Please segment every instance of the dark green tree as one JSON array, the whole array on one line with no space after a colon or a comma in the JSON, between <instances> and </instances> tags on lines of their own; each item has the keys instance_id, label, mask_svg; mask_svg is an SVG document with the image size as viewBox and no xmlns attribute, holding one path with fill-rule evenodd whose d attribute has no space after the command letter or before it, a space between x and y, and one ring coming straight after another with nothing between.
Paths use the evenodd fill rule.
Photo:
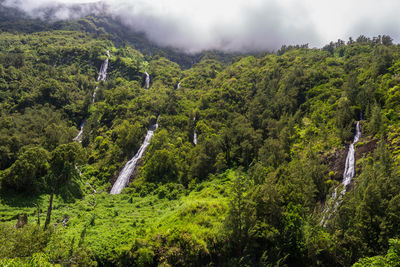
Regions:
<instances>
[{"instance_id":1,"label":"dark green tree","mask_svg":"<svg viewBox=\"0 0 400 267\"><path fill-rule=\"evenodd\" d=\"M1 175L3 176L2 181L6 186L11 187L21 192L28 193L38 193L44 186L44 182L43 178L47 173L49 169L49 154L46 150L39 146L29 146L24 148L22 153L9 169L8 169Z\"/></svg>"},{"instance_id":2,"label":"dark green tree","mask_svg":"<svg viewBox=\"0 0 400 267\"><path fill-rule=\"evenodd\" d=\"M58 188L70 183L79 176L76 168L76 164L80 162L84 158L83 151L81 145L77 142L72 142L72 143L60 145L51 153L50 164L50 173L48 177L48 184L50 188L50 197L45 224L44 227L46 229L50 222L53 204L53 199L57 189Z\"/></svg>"},{"instance_id":3,"label":"dark green tree","mask_svg":"<svg viewBox=\"0 0 400 267\"><path fill-rule=\"evenodd\" d=\"M249 239L249 231L254 221L254 215L252 207L250 198L249 191L252 185L250 180L243 175L244 174L238 173L233 182L231 190L231 198L229 202L229 206L230 208L225 223L230 236L231 240L234 245L235 256L239 258L243 256L244 249Z\"/></svg>"}]
</instances>

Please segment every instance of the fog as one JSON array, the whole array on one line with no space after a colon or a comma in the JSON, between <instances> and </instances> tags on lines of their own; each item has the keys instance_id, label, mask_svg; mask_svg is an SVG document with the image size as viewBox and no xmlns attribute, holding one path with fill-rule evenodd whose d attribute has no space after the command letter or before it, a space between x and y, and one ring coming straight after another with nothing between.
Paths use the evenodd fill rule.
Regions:
<instances>
[{"instance_id":1,"label":"fog","mask_svg":"<svg viewBox=\"0 0 400 267\"><path fill-rule=\"evenodd\" d=\"M335 1L319 0L203 0L107 0L100 1L77 0L5 0L3 4L9 7L16 7L32 17L55 20L75 19L90 14L104 13L120 20L124 24L137 31L144 31L149 39L163 46L171 46L182 49L188 52L196 52L208 49L217 49L227 51L256 51L275 50L284 44L303 44L308 43L310 47L320 47L330 42L339 39L346 40L351 36L355 38L362 34L370 37L385 34L389 35L397 41L400 35L400 21L397 17L396 11L400 9L400 1L390 0L375 1L369 0L339 0ZM51 14L49 18L49 9Z\"/></svg>"}]
</instances>

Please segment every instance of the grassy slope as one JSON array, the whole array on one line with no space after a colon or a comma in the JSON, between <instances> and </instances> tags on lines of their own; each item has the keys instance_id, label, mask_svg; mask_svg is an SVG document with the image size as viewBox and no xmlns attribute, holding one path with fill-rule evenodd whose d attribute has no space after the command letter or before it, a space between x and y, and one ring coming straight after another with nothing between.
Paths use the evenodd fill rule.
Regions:
<instances>
[{"instance_id":1,"label":"grassy slope","mask_svg":"<svg viewBox=\"0 0 400 267\"><path fill-rule=\"evenodd\" d=\"M88 194L82 199L72 203L65 202L60 196L55 199L52 217L57 226L56 230L62 237L65 242L70 243L72 239L79 240L84 239L86 246L93 252L98 260L116 261L122 252L129 250L136 239L155 240L157 236L167 235L177 230L186 233L205 246L203 239L210 236L215 237L221 232L225 215L227 210L228 192L229 185L235 174L232 170L210 181L198 184L190 193L185 192L175 199L160 198L156 193L143 196L132 197L126 194L116 195L111 195L107 192ZM13 219L22 213L27 213L31 224L35 222L37 210L33 203L39 204L41 208L40 221L44 222L46 216L45 212L48 202L48 195L42 195L38 198L32 199L18 196L2 198L0 207L1 219L11 225L15 223ZM69 218L65 228L62 224L64 218ZM84 236L81 234L86 228Z\"/></svg>"}]
</instances>

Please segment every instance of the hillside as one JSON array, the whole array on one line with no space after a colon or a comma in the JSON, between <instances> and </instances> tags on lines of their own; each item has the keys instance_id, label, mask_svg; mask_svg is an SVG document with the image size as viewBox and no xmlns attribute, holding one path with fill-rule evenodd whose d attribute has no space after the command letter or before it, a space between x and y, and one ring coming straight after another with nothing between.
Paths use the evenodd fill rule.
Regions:
<instances>
[{"instance_id":1,"label":"hillside","mask_svg":"<svg viewBox=\"0 0 400 267\"><path fill-rule=\"evenodd\" d=\"M214 50L188 54L181 50L170 47L162 47L150 41L144 33L133 29L121 23L119 19L107 16L102 9L103 7L95 3L89 8L93 9L93 14L74 20L59 20L52 18L52 9L45 12L48 19L45 23L43 20L28 17L23 13L15 9L4 7L0 2L0 30L12 33L30 33L57 30L78 31L87 33L94 38L111 40L115 46L119 48L128 45L138 50L147 57L164 57L179 64L184 69L190 68L193 64L197 63L203 59L215 59L220 61L225 64L231 63L237 57L243 55L242 53L228 53Z\"/></svg>"},{"instance_id":2,"label":"hillside","mask_svg":"<svg viewBox=\"0 0 400 267\"><path fill-rule=\"evenodd\" d=\"M39 21L23 20L11 27L9 20L1 20L0 47L0 265L15 266L58 265L97 266L254 266L277 265L300 266L334 266L398 264L400 195L400 46L392 43L389 36L381 36L371 39L361 36L355 41L330 43L322 49L311 49L306 46L287 46L273 54L239 56L215 52L196 55L186 55L153 45L139 35L130 35L108 18L88 17L80 20L40 25ZM138 152L149 129L155 131L130 177L130 183L119 195L109 193L125 164ZM349 184L341 184L350 148L354 144L354 176ZM357 121L360 127L361 137L355 141ZM334 191L341 197L332 200ZM83 121L82 136L77 137ZM148 74L149 88L145 85Z\"/></svg>"}]
</instances>

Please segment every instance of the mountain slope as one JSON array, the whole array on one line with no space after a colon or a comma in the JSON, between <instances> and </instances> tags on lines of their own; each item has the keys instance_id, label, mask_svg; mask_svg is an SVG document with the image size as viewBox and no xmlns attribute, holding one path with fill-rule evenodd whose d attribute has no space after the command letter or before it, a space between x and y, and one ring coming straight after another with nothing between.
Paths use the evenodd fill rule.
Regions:
<instances>
[{"instance_id":1,"label":"mountain slope","mask_svg":"<svg viewBox=\"0 0 400 267\"><path fill-rule=\"evenodd\" d=\"M189 54L171 47L161 47L149 40L144 33L136 31L130 27L123 25L118 18L113 18L107 15L105 11L106 7L97 3L89 4L85 6L78 5L67 8L68 9L77 9L76 11L70 10L69 13L74 14L91 14L79 18L68 20L59 20L54 18L57 7L42 11L44 19L39 19L31 18L17 9L5 7L0 2L0 30L10 32L20 32L29 33L53 30L62 30L86 32L97 38L112 40L116 47L121 47L128 44L138 50L145 55L154 57L156 56L165 57L172 61L177 62L182 68L188 68L199 61L204 58L213 58L225 63L230 63L242 53L227 53L219 51L206 51L194 54ZM83 13L82 10L90 10L90 11Z\"/></svg>"},{"instance_id":2,"label":"mountain slope","mask_svg":"<svg viewBox=\"0 0 400 267\"><path fill-rule=\"evenodd\" d=\"M323 49L300 47L285 48L279 55L248 56L240 58L230 64L214 58L205 58L187 69L163 57L144 55L135 48L140 46L140 37L121 46L116 38L123 38L126 33L107 36L118 27L105 18L87 18L76 21L55 23L38 31L24 29L0 33L0 158L1 200L0 255L3 265L12 262L17 265L32 263L92 265L252 265L281 264L301 266L318 265L350 265L362 258L386 253L392 238L398 238L399 160L399 100L400 49L384 36L372 40L360 38L355 42L331 44ZM361 122L362 137L355 146L356 156L355 176L342 201L325 226L321 225L324 205L331 204L330 197L342 176L342 170L331 166L343 166L348 147L353 138L356 120ZM123 166L139 149L147 129L158 118L159 126L128 187L119 196L108 193ZM96 81L97 75L109 49L110 54L107 81ZM54 197L49 227L43 228L52 193ZM72 141L85 117L82 142ZM149 73L150 89L144 89L145 73ZM18 229L12 227L18 218L18 228L25 223L26 213L28 224ZM97 86L96 101L92 102L92 94ZM196 131L198 144L192 143Z\"/></svg>"}]
</instances>

